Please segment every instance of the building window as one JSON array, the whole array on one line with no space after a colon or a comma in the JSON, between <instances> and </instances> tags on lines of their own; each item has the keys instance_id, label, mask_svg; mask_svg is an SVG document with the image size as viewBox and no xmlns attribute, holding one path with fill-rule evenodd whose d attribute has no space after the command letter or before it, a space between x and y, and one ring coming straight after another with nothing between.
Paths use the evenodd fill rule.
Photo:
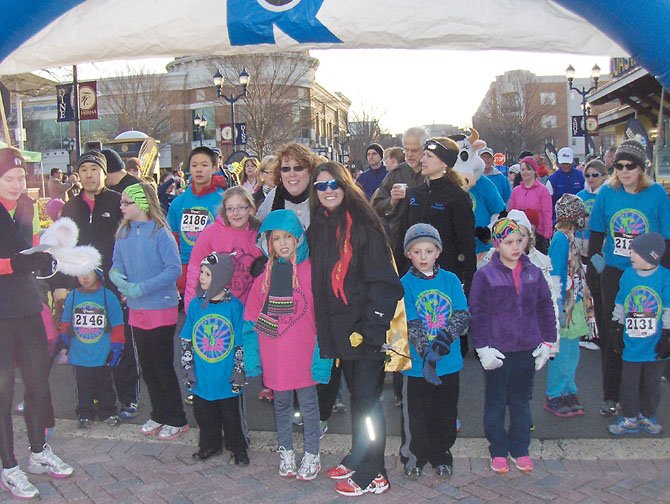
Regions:
<instances>
[{"instance_id":1,"label":"building window","mask_svg":"<svg viewBox=\"0 0 670 504\"><path fill-rule=\"evenodd\" d=\"M543 115L541 118L541 127L547 129L552 128L556 128L557 126L557 119L556 115Z\"/></svg>"},{"instance_id":2,"label":"building window","mask_svg":"<svg viewBox=\"0 0 670 504\"><path fill-rule=\"evenodd\" d=\"M540 95L540 99L541 105L556 105L556 93L554 92L541 92Z\"/></svg>"},{"instance_id":3,"label":"building window","mask_svg":"<svg viewBox=\"0 0 670 504\"><path fill-rule=\"evenodd\" d=\"M553 138L545 138L544 140L544 144L550 144L555 146L556 144L556 140Z\"/></svg>"},{"instance_id":4,"label":"building window","mask_svg":"<svg viewBox=\"0 0 670 504\"><path fill-rule=\"evenodd\" d=\"M195 100L196 102L200 102L205 101L205 90L203 89L196 89L195 92Z\"/></svg>"}]
</instances>

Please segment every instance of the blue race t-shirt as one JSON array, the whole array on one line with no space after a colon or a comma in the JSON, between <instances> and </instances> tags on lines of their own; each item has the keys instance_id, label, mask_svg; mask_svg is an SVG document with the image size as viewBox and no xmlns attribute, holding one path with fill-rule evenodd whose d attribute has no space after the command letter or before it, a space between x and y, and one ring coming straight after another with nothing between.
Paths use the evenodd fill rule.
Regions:
<instances>
[{"instance_id":1,"label":"blue race t-shirt","mask_svg":"<svg viewBox=\"0 0 670 504\"><path fill-rule=\"evenodd\" d=\"M85 367L95 367L105 365L111 348L110 328L124 324L121 306L116 296L109 290L101 287L96 292L82 292L78 289L72 290L66 299L61 320L71 325L73 334L70 345L69 354L69 362L73 365Z\"/></svg>"},{"instance_id":2,"label":"blue race t-shirt","mask_svg":"<svg viewBox=\"0 0 670 504\"><path fill-rule=\"evenodd\" d=\"M506 205L511 195L511 187L508 179L506 175L496 170L492 173L485 176L493 182L505 204ZM499 165L497 168L501 168Z\"/></svg>"},{"instance_id":3,"label":"blue race t-shirt","mask_svg":"<svg viewBox=\"0 0 670 504\"><path fill-rule=\"evenodd\" d=\"M173 200L168 211L167 220L171 230L179 235L179 243L180 255L182 264L188 264L192 249L199 235L207 225L211 224L219 212L222 201L223 193L222 188L201 196L196 196L189 187L186 191Z\"/></svg>"},{"instance_id":4,"label":"blue race t-shirt","mask_svg":"<svg viewBox=\"0 0 670 504\"><path fill-rule=\"evenodd\" d=\"M507 208L495 185L487 176L481 176L473 187L469 191L473 206L473 211L475 218L475 226L481 227L485 227L489 225L492 216L498 214ZM476 237L476 242L475 253L485 252L491 248L491 243L485 244Z\"/></svg>"},{"instance_id":5,"label":"blue race t-shirt","mask_svg":"<svg viewBox=\"0 0 670 504\"><path fill-rule=\"evenodd\" d=\"M595 194L585 189L576 194L584 203L586 211L586 215L590 217L596 198L596 194ZM590 234L588 228L581 230L577 231L577 236L585 240L588 240Z\"/></svg>"},{"instance_id":6,"label":"blue race t-shirt","mask_svg":"<svg viewBox=\"0 0 670 504\"><path fill-rule=\"evenodd\" d=\"M630 266L630 244L636 236L649 232L659 232L666 240L670 238L670 201L661 185L655 183L638 193L634 194L627 193L622 187L615 189L608 185L603 185L597 195L589 221L589 230L605 233L605 240L603 248L605 261L607 265L623 270Z\"/></svg>"},{"instance_id":7,"label":"blue race t-shirt","mask_svg":"<svg viewBox=\"0 0 670 504\"><path fill-rule=\"evenodd\" d=\"M431 279L425 279L419 278L409 272L402 277L401 282L405 291L405 304L407 320L420 320L427 332L429 343L433 340L440 330L446 328L448 322L455 310L467 310L468 306L460 280L455 274L439 269L437 275ZM438 376L459 372L463 367L463 360L461 355L459 335L455 335L455 339L451 344L449 354L445 355L437 362L436 369ZM410 355L412 359L412 367L402 373L415 377L422 377L423 362L414 346L410 344Z\"/></svg>"},{"instance_id":8,"label":"blue race t-shirt","mask_svg":"<svg viewBox=\"0 0 670 504\"><path fill-rule=\"evenodd\" d=\"M633 267L628 267L621 277L615 303L623 306L624 318L624 347L622 359L629 362L652 362L656 361L655 347L660 338L663 327L662 320L663 310L670 307L670 271L660 266L655 272L648 276L640 276Z\"/></svg>"},{"instance_id":9,"label":"blue race t-shirt","mask_svg":"<svg viewBox=\"0 0 670 504\"><path fill-rule=\"evenodd\" d=\"M193 387L193 393L206 400L211 401L238 396L240 393L233 393L230 381L233 370L235 353L234 346L242 346L242 329L244 308L240 300L234 297L230 301L220 302L210 302L206 308L201 307L203 297L196 297L190 304L185 322L180 334L181 339L191 340L193 345L193 353L196 381Z\"/></svg>"}]
</instances>

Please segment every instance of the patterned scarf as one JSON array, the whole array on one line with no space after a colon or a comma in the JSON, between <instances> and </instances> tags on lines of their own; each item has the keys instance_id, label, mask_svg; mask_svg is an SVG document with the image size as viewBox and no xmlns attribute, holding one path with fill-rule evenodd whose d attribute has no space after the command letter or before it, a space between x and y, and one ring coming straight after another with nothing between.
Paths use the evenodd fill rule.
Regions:
<instances>
[{"instance_id":1,"label":"patterned scarf","mask_svg":"<svg viewBox=\"0 0 670 504\"><path fill-rule=\"evenodd\" d=\"M583 300L585 319L590 332L586 339L594 339L598 336L593 299L586 282L585 273L581 259L579 248L572 232L564 232L569 240L569 250L568 267L564 307L566 315L566 326L569 327L572 321L572 314L577 296L581 293Z\"/></svg>"},{"instance_id":2,"label":"patterned scarf","mask_svg":"<svg viewBox=\"0 0 670 504\"><path fill-rule=\"evenodd\" d=\"M278 335L279 316L290 315L293 313L293 293L294 281L297 281L295 259L289 262L273 260L271 257L266 266L266 285L269 278L269 284L268 293L263 307L255 325L255 329L259 333L275 339Z\"/></svg>"},{"instance_id":3,"label":"patterned scarf","mask_svg":"<svg viewBox=\"0 0 670 504\"><path fill-rule=\"evenodd\" d=\"M346 222L345 235L340 252L340 257L335 264L331 273L331 282L334 295L341 298L346 306L348 303L344 289L344 280L347 274L353 254L351 243L351 233L352 221L350 213L346 212ZM339 227L336 232L337 241L339 242L341 233Z\"/></svg>"}]
</instances>

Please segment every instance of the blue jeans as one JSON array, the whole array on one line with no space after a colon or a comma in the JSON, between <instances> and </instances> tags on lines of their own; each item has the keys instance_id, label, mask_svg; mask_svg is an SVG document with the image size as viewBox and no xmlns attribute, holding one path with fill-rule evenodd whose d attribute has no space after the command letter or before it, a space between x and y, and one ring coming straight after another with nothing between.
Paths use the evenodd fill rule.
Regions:
<instances>
[{"instance_id":1,"label":"blue jeans","mask_svg":"<svg viewBox=\"0 0 670 504\"><path fill-rule=\"evenodd\" d=\"M320 446L320 436L319 413L316 386L309 386L295 390L297 396L303 423L304 450L311 454L319 454ZM293 449L293 425L292 421L293 409L294 390L279 391L273 390L276 427L278 439L278 446L282 446L288 450Z\"/></svg>"},{"instance_id":2,"label":"blue jeans","mask_svg":"<svg viewBox=\"0 0 670 504\"><path fill-rule=\"evenodd\" d=\"M489 450L492 457L506 457L510 455L515 458L528 455L530 440L531 415L530 410L530 400L535 370L532 350L516 352L507 352L502 367L489 371L485 371L485 390L484 423L485 435L490 444ZM505 417L507 408L509 408L510 423L509 430L505 430Z\"/></svg>"},{"instance_id":3,"label":"blue jeans","mask_svg":"<svg viewBox=\"0 0 670 504\"><path fill-rule=\"evenodd\" d=\"M580 356L579 338L569 339L562 338L560 341L560 350L553 360L549 360L547 374L547 390L546 395L551 399L558 397L577 393L577 388L575 382L575 375Z\"/></svg>"}]
</instances>

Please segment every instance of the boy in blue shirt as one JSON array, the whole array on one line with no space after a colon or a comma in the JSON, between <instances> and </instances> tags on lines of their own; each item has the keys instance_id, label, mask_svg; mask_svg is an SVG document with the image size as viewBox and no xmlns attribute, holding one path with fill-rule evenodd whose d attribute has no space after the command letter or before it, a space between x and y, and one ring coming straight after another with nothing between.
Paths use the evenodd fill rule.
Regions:
<instances>
[{"instance_id":1,"label":"boy in blue shirt","mask_svg":"<svg viewBox=\"0 0 670 504\"><path fill-rule=\"evenodd\" d=\"M66 298L61 319L59 340L64 347L69 349L69 363L74 366L78 400L77 413L79 420L79 428L86 429L92 426L96 417L111 426L117 426L122 422L117 415L116 397L112 379L112 369L118 365L125 342L123 313L116 295L102 285L104 278L102 270L98 269L77 277L80 287L72 290Z\"/></svg>"},{"instance_id":2,"label":"boy in blue shirt","mask_svg":"<svg viewBox=\"0 0 670 504\"><path fill-rule=\"evenodd\" d=\"M413 264L401 280L404 288L412 368L403 372L401 459L405 466L405 475L415 478L421 476L425 464L430 462L439 477L448 477L453 473L453 459L450 450L456 439L457 406L459 394L459 372L463 366L459 337L467 332L470 316L463 288L457 276L438 267L436 261L442 249L439 232L431 225L420 223L409 227L404 240L404 252Z\"/></svg>"},{"instance_id":3,"label":"boy in blue shirt","mask_svg":"<svg viewBox=\"0 0 670 504\"><path fill-rule=\"evenodd\" d=\"M241 390L245 380L242 345L243 306L240 300L232 296L227 287L231 280L235 267L232 255L212 253L200 263L199 284L196 289L197 297L190 303L184 325L181 331L181 363L186 375L187 384L192 388L194 415L200 429L199 451L192 455L195 460L204 460L222 453L224 442L222 428L225 433L225 448L232 452L236 466L245 466L250 463L247 453L248 441L242 420Z\"/></svg>"},{"instance_id":4,"label":"boy in blue shirt","mask_svg":"<svg viewBox=\"0 0 670 504\"><path fill-rule=\"evenodd\" d=\"M661 433L662 427L654 417L660 400L660 380L666 367L666 360L670 355L670 270L658 265L665 251L664 239L660 234L653 232L640 235L631 242L631 267L625 270L621 278L610 329L614 351L622 355L622 372L620 392L621 415L608 428L609 432L616 435L636 433L642 430L649 434L656 435Z\"/></svg>"}]
</instances>

